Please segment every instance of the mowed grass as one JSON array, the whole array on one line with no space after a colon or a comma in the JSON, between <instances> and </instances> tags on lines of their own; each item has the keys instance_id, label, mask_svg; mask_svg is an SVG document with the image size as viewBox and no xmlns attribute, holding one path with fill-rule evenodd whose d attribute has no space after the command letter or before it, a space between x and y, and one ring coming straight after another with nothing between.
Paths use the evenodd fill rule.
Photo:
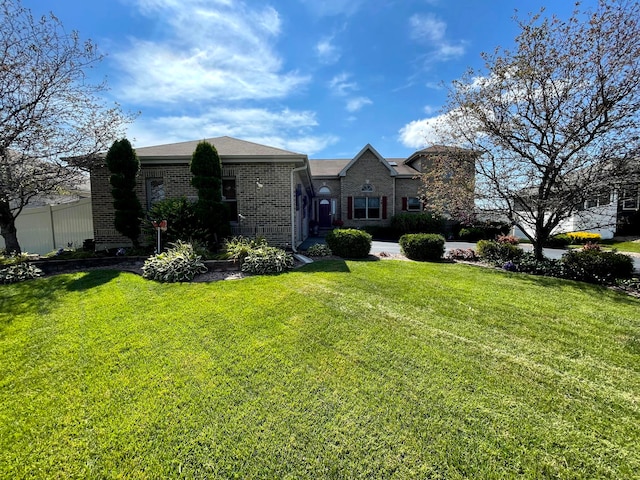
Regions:
<instances>
[{"instance_id":1,"label":"mowed grass","mask_svg":"<svg viewBox=\"0 0 640 480\"><path fill-rule=\"evenodd\" d=\"M603 244L610 246L615 249L621 252L625 252L640 253L640 242L636 241L615 242L609 241L604 241Z\"/></svg>"},{"instance_id":2,"label":"mowed grass","mask_svg":"<svg viewBox=\"0 0 640 480\"><path fill-rule=\"evenodd\" d=\"M206 284L157 284L132 274L107 271L63 275L0 288L0 478L348 478L638 478L640 470L640 301L599 287L553 279L518 275L469 266L392 261L366 262L323 261L288 274Z\"/></svg>"}]
</instances>

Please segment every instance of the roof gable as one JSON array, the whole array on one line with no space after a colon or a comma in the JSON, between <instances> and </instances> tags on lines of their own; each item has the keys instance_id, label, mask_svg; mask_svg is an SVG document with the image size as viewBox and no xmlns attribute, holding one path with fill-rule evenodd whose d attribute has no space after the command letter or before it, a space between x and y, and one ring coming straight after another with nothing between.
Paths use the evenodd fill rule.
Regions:
<instances>
[{"instance_id":1,"label":"roof gable","mask_svg":"<svg viewBox=\"0 0 640 480\"><path fill-rule=\"evenodd\" d=\"M396 176L397 174L396 170L369 144L367 144L340 172L338 176L342 177L347 175L347 171L359 160L366 151L370 151L385 167L389 170L390 176Z\"/></svg>"},{"instance_id":2,"label":"roof gable","mask_svg":"<svg viewBox=\"0 0 640 480\"><path fill-rule=\"evenodd\" d=\"M221 157L265 157L269 156L284 157L292 156L299 157L304 155L286 150L259 144L227 136L206 139L146 147L136 148L136 153L139 158L152 157L156 158L169 157L191 157L198 143L204 140L212 144L216 149Z\"/></svg>"}]
</instances>

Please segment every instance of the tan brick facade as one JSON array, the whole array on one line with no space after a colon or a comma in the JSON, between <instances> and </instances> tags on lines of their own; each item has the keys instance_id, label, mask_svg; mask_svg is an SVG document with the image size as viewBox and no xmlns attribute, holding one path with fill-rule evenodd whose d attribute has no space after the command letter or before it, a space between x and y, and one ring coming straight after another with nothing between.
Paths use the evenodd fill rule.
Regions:
<instances>
[{"instance_id":1,"label":"tan brick facade","mask_svg":"<svg viewBox=\"0 0 640 480\"><path fill-rule=\"evenodd\" d=\"M418 196L422 181L416 176L428 166L429 149L417 152L406 161L388 162L368 145L352 160L315 161L320 174L312 178L312 170L306 156L226 137L211 140L221 148L232 152L227 156L221 155L224 180L235 181L235 202L239 220L232 223L232 232L237 235L265 237L270 244L283 247L297 247L309 234L309 221L318 221L322 210L325 226L330 226L333 220L343 220L345 227L388 226L393 216L406 211L407 199ZM162 185L164 198L186 197L193 200L197 200L197 191L192 187L188 152L194 148L190 143L146 148L140 150L141 169L135 190L144 208L148 207L153 183ZM129 245L130 241L114 229L113 201L107 167L97 167L91 171L92 202L94 221L94 237L97 249ZM248 152L240 156L236 152L243 149Z\"/></svg>"}]
</instances>

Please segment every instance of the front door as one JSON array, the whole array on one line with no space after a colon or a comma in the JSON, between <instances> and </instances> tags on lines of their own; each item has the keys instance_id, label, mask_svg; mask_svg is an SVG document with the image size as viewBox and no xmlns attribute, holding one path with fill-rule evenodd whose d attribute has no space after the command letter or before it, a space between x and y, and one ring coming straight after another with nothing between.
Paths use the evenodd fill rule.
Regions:
<instances>
[{"instance_id":1,"label":"front door","mask_svg":"<svg viewBox=\"0 0 640 480\"><path fill-rule=\"evenodd\" d=\"M319 201L319 217L318 221L320 228L327 228L331 226L331 205L329 200L325 199Z\"/></svg>"}]
</instances>

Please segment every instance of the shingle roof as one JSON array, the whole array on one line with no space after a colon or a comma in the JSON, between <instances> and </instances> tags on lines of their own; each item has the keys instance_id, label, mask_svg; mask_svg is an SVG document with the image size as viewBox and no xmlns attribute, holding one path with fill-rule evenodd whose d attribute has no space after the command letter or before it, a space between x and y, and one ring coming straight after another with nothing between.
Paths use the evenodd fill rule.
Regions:
<instances>
[{"instance_id":1,"label":"shingle roof","mask_svg":"<svg viewBox=\"0 0 640 480\"><path fill-rule=\"evenodd\" d=\"M329 176L333 176L337 177L342 170L351 160L349 159L313 159L315 160L308 160L311 168L311 175L315 177Z\"/></svg>"},{"instance_id":2,"label":"shingle roof","mask_svg":"<svg viewBox=\"0 0 640 480\"><path fill-rule=\"evenodd\" d=\"M285 150L255 143L226 136L204 139L215 147L221 157L236 156L303 156L305 155ZM140 158L149 157L190 157L193 153L197 145L201 140L190 141L149 147L136 148L136 153Z\"/></svg>"}]
</instances>

